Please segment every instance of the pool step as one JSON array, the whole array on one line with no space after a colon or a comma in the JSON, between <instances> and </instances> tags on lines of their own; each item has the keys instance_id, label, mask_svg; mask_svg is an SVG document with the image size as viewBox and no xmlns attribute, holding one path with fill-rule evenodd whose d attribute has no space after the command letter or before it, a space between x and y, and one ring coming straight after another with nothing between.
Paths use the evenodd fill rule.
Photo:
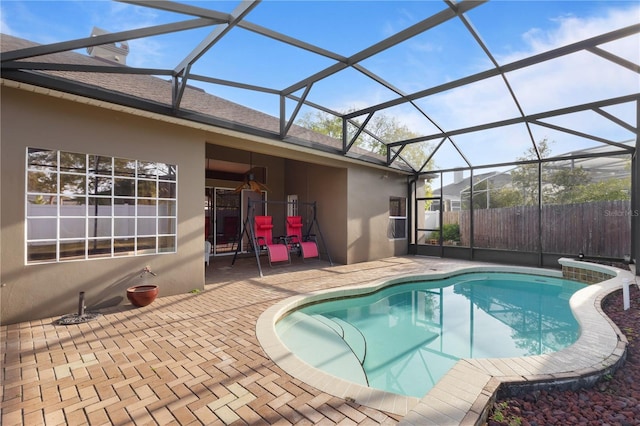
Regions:
<instances>
[{"instance_id":1,"label":"pool step","mask_svg":"<svg viewBox=\"0 0 640 426\"><path fill-rule=\"evenodd\" d=\"M314 315L308 315L299 311L295 311L283 319L278 324L278 334L285 345L298 357L309 364L335 376L366 386L368 382L360 361L352 349L342 337L345 333L342 325L330 319ZM350 330L347 335L353 334Z\"/></svg>"},{"instance_id":2,"label":"pool step","mask_svg":"<svg viewBox=\"0 0 640 426\"><path fill-rule=\"evenodd\" d=\"M312 314L311 317L324 324L335 331L340 337L344 339L344 330L342 326L331 318L329 318L319 314Z\"/></svg>"},{"instance_id":3,"label":"pool step","mask_svg":"<svg viewBox=\"0 0 640 426\"><path fill-rule=\"evenodd\" d=\"M343 330L343 338L345 341L351 348L356 356L363 365L366 355L366 341L361 331L350 323L337 317L331 317L331 320L338 324Z\"/></svg>"},{"instance_id":4,"label":"pool step","mask_svg":"<svg viewBox=\"0 0 640 426\"><path fill-rule=\"evenodd\" d=\"M331 328L347 343L361 363L363 365L366 354L366 341L360 330L347 321L341 319L341 318L332 316L328 317L318 314L312 314L311 316Z\"/></svg>"}]
</instances>

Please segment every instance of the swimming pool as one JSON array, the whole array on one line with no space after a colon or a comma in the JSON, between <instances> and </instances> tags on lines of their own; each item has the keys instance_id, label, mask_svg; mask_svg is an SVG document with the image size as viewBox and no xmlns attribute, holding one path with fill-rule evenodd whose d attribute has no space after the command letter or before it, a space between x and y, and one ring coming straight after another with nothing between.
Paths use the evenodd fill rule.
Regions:
<instances>
[{"instance_id":1,"label":"swimming pool","mask_svg":"<svg viewBox=\"0 0 640 426\"><path fill-rule=\"evenodd\" d=\"M276 323L276 331L284 346L309 365L351 382L406 396L422 397L460 358L498 358L537 355L558 351L572 344L579 337L579 327L569 307L569 297L585 285L555 277L502 272L477 272L461 274L437 280L424 280L385 286L376 291L354 297L337 296L331 300L308 304L290 312Z\"/></svg>"}]
</instances>

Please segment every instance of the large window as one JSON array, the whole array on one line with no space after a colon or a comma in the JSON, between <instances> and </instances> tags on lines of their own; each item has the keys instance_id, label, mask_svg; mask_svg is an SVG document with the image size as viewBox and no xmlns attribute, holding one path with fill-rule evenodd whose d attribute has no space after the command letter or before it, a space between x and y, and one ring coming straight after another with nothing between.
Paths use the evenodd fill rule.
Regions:
<instances>
[{"instance_id":1,"label":"large window","mask_svg":"<svg viewBox=\"0 0 640 426\"><path fill-rule=\"evenodd\" d=\"M389 217L388 238L393 239L405 239L407 231L406 197L390 197L389 208Z\"/></svg>"},{"instance_id":2,"label":"large window","mask_svg":"<svg viewBox=\"0 0 640 426\"><path fill-rule=\"evenodd\" d=\"M26 263L52 262L175 252L177 240L177 167L170 164L34 148L28 148L26 174Z\"/></svg>"}]
</instances>

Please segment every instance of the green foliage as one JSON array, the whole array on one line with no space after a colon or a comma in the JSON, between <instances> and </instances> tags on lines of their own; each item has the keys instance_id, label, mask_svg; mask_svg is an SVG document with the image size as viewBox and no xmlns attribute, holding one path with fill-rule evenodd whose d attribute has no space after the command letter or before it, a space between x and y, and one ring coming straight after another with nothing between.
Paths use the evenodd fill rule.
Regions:
<instances>
[{"instance_id":1,"label":"green foliage","mask_svg":"<svg viewBox=\"0 0 640 426\"><path fill-rule=\"evenodd\" d=\"M426 180L424 185L424 189L425 193L424 194L425 198L428 198L433 197L433 190L432 185L430 180ZM432 200L425 200L424 205L424 209L425 211L429 211L433 202Z\"/></svg>"},{"instance_id":2,"label":"green foliage","mask_svg":"<svg viewBox=\"0 0 640 426\"><path fill-rule=\"evenodd\" d=\"M406 125L402 124L395 117L382 114L372 116L365 129L360 133L353 146L384 156L387 155L387 143L402 141L416 138L418 135L410 130ZM343 121L341 117L319 111L307 113L297 120L296 124L316 132L338 139L342 138ZM420 170L425 163L431 150L431 144L422 142L404 146L398 157L416 170ZM349 124L348 129L355 132L355 126ZM355 119L363 124L364 120L359 117ZM423 170L429 170L431 165L426 165ZM351 109L348 113L355 110Z\"/></svg>"},{"instance_id":3,"label":"green foliage","mask_svg":"<svg viewBox=\"0 0 640 426\"><path fill-rule=\"evenodd\" d=\"M318 111L317 113L307 113L297 120L296 124L311 130L328 136L333 138L340 139L342 138L342 118Z\"/></svg>"},{"instance_id":4,"label":"green foliage","mask_svg":"<svg viewBox=\"0 0 640 426\"><path fill-rule=\"evenodd\" d=\"M498 403L494 403L493 408L493 412L489 419L499 423L503 423L505 422L510 426L520 426L522 423L522 418L518 416L514 415L505 415L504 410L507 410L509 405L506 401Z\"/></svg>"},{"instance_id":5,"label":"green foliage","mask_svg":"<svg viewBox=\"0 0 640 426\"><path fill-rule=\"evenodd\" d=\"M613 178L607 180L589 184L581 187L576 193L573 202L577 203L586 202L624 200L630 200L631 198L630 183L628 179L622 178Z\"/></svg>"},{"instance_id":6,"label":"green foliage","mask_svg":"<svg viewBox=\"0 0 640 426\"><path fill-rule=\"evenodd\" d=\"M443 241L453 241L460 242L460 229L459 224L446 224L442 226L442 231ZM435 231L431 234L431 238L439 239L440 235L440 231Z\"/></svg>"},{"instance_id":7,"label":"green foliage","mask_svg":"<svg viewBox=\"0 0 640 426\"><path fill-rule=\"evenodd\" d=\"M531 163L522 165L512 171L511 174L513 187L521 193L521 203L518 205L536 205L538 202L538 176L539 168L537 163ZM537 143L537 151L531 147L525 151L524 156L517 158L520 161L536 160L546 158L551 154L550 142L546 138ZM545 172L544 169L542 178L545 182Z\"/></svg>"},{"instance_id":8,"label":"green foliage","mask_svg":"<svg viewBox=\"0 0 640 426\"><path fill-rule=\"evenodd\" d=\"M472 206L476 209L498 208L520 206L532 206L538 204L539 191L538 184L538 173L541 173L542 189L542 204L567 204L630 199L630 180L626 177L614 177L596 182L592 182L592 177L589 172L580 166L570 168L564 167L552 168L553 163L544 163L540 169L538 163L522 164L510 171L511 185L499 188L495 188L489 180L478 182L473 189L474 202ZM550 143L546 138L537 144L538 152L532 147L526 150L523 156L517 159L521 161L538 160L538 155L542 159L547 158L551 155ZM465 210L469 208L468 191L462 205ZM630 169L630 161L624 167L625 171Z\"/></svg>"}]
</instances>

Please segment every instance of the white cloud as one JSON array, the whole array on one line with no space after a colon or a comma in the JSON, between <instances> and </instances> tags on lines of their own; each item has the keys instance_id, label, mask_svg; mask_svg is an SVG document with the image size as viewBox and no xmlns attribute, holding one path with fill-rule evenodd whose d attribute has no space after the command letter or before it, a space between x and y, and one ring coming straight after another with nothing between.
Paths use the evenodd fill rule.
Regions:
<instances>
[{"instance_id":1,"label":"white cloud","mask_svg":"<svg viewBox=\"0 0 640 426\"><path fill-rule=\"evenodd\" d=\"M1 5L0 8L0 33L5 34L14 34L13 30L6 21L5 18L6 14L5 16L4 7L3 9Z\"/></svg>"},{"instance_id":2,"label":"white cloud","mask_svg":"<svg viewBox=\"0 0 640 426\"><path fill-rule=\"evenodd\" d=\"M640 90L640 77L634 72L588 52L580 52L510 73L507 77L525 113L529 114L635 93ZM433 113L447 129L462 128L471 125L519 116L518 112L501 79L495 78L434 96L424 101ZM499 62L503 64L637 23L640 16L640 5L621 9L611 9L599 16L583 18L572 16L559 16L551 29L532 28L522 35L528 49L499 58ZM587 121L577 115L563 120L563 125L576 130L605 137L623 137L625 132L608 120ZM640 36L635 35L601 47L611 51L628 52L626 59L635 58L636 64L640 55ZM502 135L505 142L513 138L521 138L522 134L514 134L507 127ZM479 147L485 142L485 135L479 132L476 136ZM566 136L567 141L575 142L576 137ZM559 143L559 152L567 145ZM584 141L591 147L595 142ZM490 163L490 153L486 157Z\"/></svg>"}]
</instances>

